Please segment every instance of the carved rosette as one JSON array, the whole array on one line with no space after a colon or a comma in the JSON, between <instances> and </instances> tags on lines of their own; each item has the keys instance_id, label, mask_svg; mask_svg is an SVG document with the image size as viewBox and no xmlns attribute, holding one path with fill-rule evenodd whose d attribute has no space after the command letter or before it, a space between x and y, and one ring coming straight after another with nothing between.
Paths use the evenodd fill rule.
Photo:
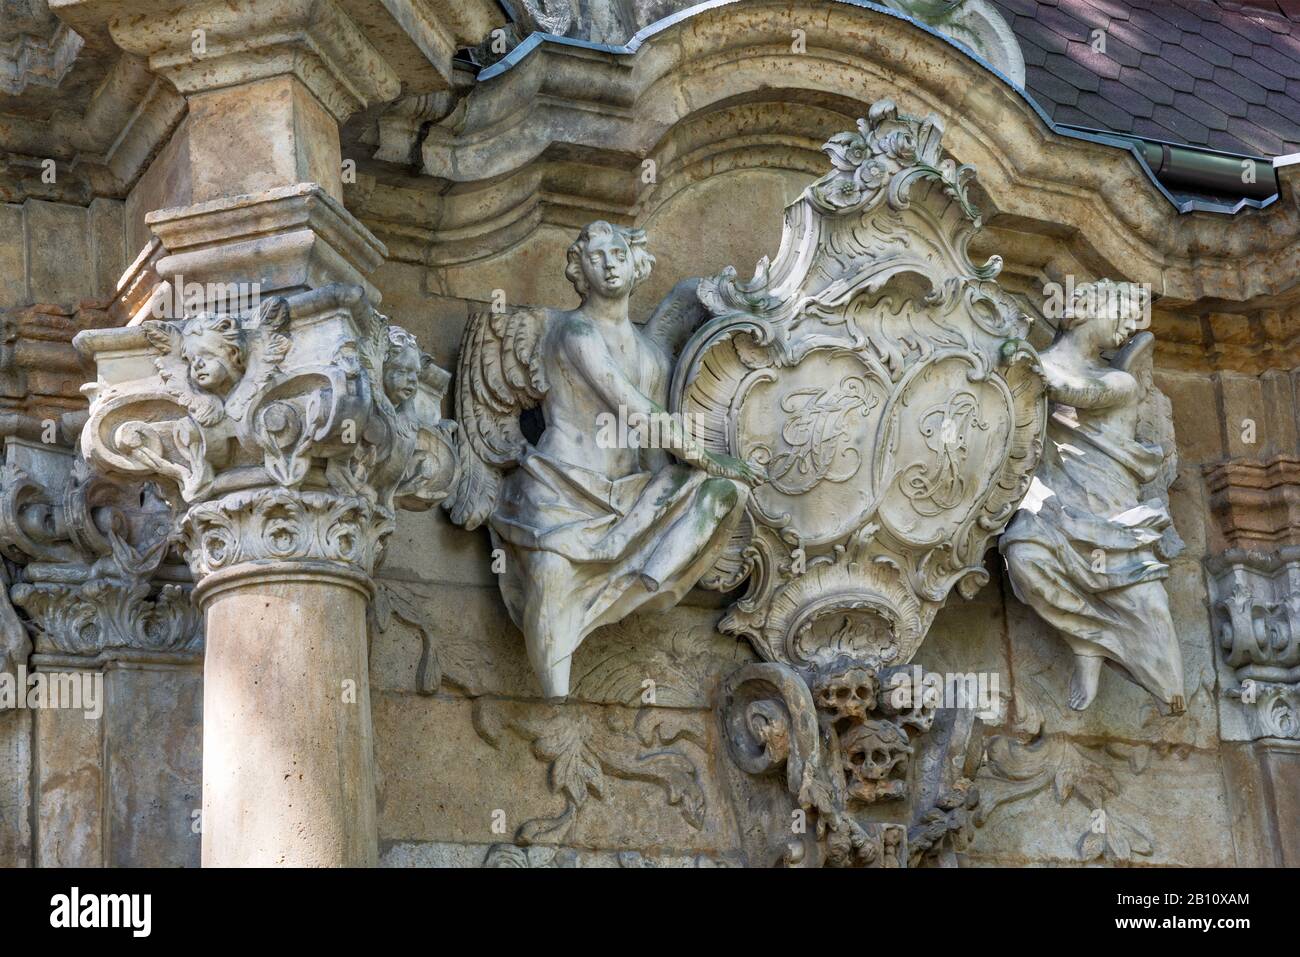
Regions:
<instances>
[{"instance_id":1,"label":"carved rosette","mask_svg":"<svg viewBox=\"0 0 1300 957\"><path fill-rule=\"evenodd\" d=\"M97 362L99 380L87 389L92 402L81 445L87 459L104 474L150 478L184 511L179 524L186 557L197 580L250 563L321 562L369 577L379 563L398 508L423 509L441 502L458 473L451 424L441 419L441 402L450 377L419 350L413 337L372 308L360 287L334 284L291 297L269 299L250 315L197 315L186 319L83 333L77 347Z\"/></svg>"},{"instance_id":2,"label":"carved rosette","mask_svg":"<svg viewBox=\"0 0 1300 957\"><path fill-rule=\"evenodd\" d=\"M824 146L834 167L787 208L781 249L774 263L761 262L754 280L739 284L731 270L700 284L699 296L713 316L684 347L672 387L676 410L694 414L702 444L760 466L770 479L752 494L748 522L705 585L729 590L749 576L750 590L731 609L721 628L749 638L763 657L809 673L846 655L877 669L909 662L954 585L967 597L988 580L982 561L989 542L1002 531L1023 496L1041 453L1047 401L1035 351L1025 342L1029 321L995 282L1002 261L973 265L966 249L981 220L966 193L973 170L941 157L941 121L904 116L887 100L875 104L857 132L837 134Z\"/></svg>"}]
</instances>

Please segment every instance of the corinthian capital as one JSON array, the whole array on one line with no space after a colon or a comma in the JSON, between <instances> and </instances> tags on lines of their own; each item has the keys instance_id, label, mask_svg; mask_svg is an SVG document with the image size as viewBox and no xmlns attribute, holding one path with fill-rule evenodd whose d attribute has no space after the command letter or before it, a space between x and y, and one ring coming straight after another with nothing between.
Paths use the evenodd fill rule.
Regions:
<instances>
[{"instance_id":1,"label":"corinthian capital","mask_svg":"<svg viewBox=\"0 0 1300 957\"><path fill-rule=\"evenodd\" d=\"M440 407L449 376L419 350L413 337L373 309L360 287L334 284L288 298L270 298L248 313L201 313L178 321L148 321L124 328L79 334L75 345L97 364L98 380L86 389L92 401L81 444L85 459L104 474L154 480L184 513L180 524L187 557L196 579L254 561L335 563L368 577L378 563L397 508L424 509L443 500L457 475L450 423L441 421Z\"/></svg>"}]
</instances>

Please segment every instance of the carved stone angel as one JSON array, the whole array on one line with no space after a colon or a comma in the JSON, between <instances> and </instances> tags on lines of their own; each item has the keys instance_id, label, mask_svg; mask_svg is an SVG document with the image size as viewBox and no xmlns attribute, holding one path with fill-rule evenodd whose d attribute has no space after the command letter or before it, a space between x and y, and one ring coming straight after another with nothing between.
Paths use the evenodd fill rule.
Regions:
<instances>
[{"instance_id":1,"label":"carved stone angel","mask_svg":"<svg viewBox=\"0 0 1300 957\"><path fill-rule=\"evenodd\" d=\"M572 654L588 633L635 611L672 607L711 567L742 516L749 486L760 479L744 462L704 450L676 418L664 413L676 351L705 314L695 297L695 281L683 281L641 329L629 319L628 299L633 287L648 276L653 264L643 231L596 222L585 227L569 249L566 275L579 293L582 305L571 311L528 309L474 315L467 327L459 361L457 395L462 474L449 506L454 521L471 529L486 521L506 563L499 582L508 610L525 637L532 663L547 697L567 696ZM546 426L535 446L524 437L519 414L540 405ZM636 425L625 442L600 441L597 434L610 415ZM659 448L646 447L651 415L660 435Z\"/></svg>"},{"instance_id":2,"label":"carved stone angel","mask_svg":"<svg viewBox=\"0 0 1300 957\"><path fill-rule=\"evenodd\" d=\"M1029 492L1000 543L1016 596L1057 629L1076 655L1068 703L1078 711L1087 708L1096 697L1102 663L1108 661L1176 713L1184 708L1182 659L1162 580L1169 574L1161 542L1171 524L1166 502L1152 496L1142 501L1143 487L1159 475L1167 457L1163 449L1139 439L1141 414L1149 392L1140 369L1150 362L1154 340L1150 332L1135 333L1141 302L1115 284L1104 281L1078 288L1078 305L1063 318L1055 342L1040 354L1054 408L1048 424L1046 447ZM1101 353L1118 349L1109 364Z\"/></svg>"}]
</instances>

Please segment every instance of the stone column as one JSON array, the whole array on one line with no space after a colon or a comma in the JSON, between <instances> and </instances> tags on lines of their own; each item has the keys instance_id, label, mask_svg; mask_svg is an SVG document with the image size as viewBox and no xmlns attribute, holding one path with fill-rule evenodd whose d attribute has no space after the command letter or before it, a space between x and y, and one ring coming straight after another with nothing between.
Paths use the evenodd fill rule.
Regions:
<instances>
[{"instance_id":1,"label":"stone column","mask_svg":"<svg viewBox=\"0 0 1300 957\"><path fill-rule=\"evenodd\" d=\"M398 506L427 507L444 495L456 468L438 416L446 375L421 356L412 339L373 310L381 297L368 278L387 250L344 206L339 126L355 112L409 94L446 89L456 48L477 43L502 16L489 1L370 4L339 0L178 0L162 9L147 0L64 0L57 15L83 35L109 36L187 98L187 119L148 176L150 242L125 275L113 313L130 326L82 337L80 347L97 362L99 378L82 444L89 461L107 473L155 478L184 513L180 528L206 622L203 859L205 865L362 865L376 862L377 848L365 619L373 573Z\"/></svg>"},{"instance_id":2,"label":"stone column","mask_svg":"<svg viewBox=\"0 0 1300 957\"><path fill-rule=\"evenodd\" d=\"M180 322L150 321L128 328L82 332L75 342L99 369L81 449L102 473L154 480L181 509L180 535L205 621L203 861L205 866L365 866L377 862L377 836L365 616L371 581L399 507L428 508L445 497L457 475L449 425L439 419L448 376L417 350L414 339L374 310L361 287L334 284L287 298L273 296L252 313L202 313Z\"/></svg>"}]
</instances>

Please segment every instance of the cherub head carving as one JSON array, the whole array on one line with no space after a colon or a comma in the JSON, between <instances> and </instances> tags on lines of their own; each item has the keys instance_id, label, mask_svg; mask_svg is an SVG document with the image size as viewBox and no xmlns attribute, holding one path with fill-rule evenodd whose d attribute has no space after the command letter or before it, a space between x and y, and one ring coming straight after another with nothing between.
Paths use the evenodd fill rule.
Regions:
<instances>
[{"instance_id":1,"label":"cherub head carving","mask_svg":"<svg viewBox=\"0 0 1300 957\"><path fill-rule=\"evenodd\" d=\"M288 351L289 308L283 296L265 299L253 316L202 313L181 323L148 320L141 325L155 356L155 364L166 392L175 398L202 426L213 426L225 416L238 419L246 413L250 402L267 386Z\"/></svg>"},{"instance_id":2,"label":"cherub head carving","mask_svg":"<svg viewBox=\"0 0 1300 957\"><path fill-rule=\"evenodd\" d=\"M1105 279L1090 283L1084 283L1075 287L1075 295L1060 322L1061 332L1070 334L1084 345L1086 353L1095 355L1105 349L1118 348L1147 323L1149 314L1150 294L1146 287L1134 283L1118 282Z\"/></svg>"},{"instance_id":3,"label":"cherub head carving","mask_svg":"<svg viewBox=\"0 0 1300 957\"><path fill-rule=\"evenodd\" d=\"M417 394L424 359L414 335L396 326L390 326L387 351L384 362L383 385L386 395L395 408L399 409Z\"/></svg>"},{"instance_id":4,"label":"cherub head carving","mask_svg":"<svg viewBox=\"0 0 1300 957\"><path fill-rule=\"evenodd\" d=\"M566 278L571 282L584 303L592 296L615 299L627 297L637 285L649 276L655 260L648 250L645 230L614 225L604 221L597 221L585 226L567 252Z\"/></svg>"},{"instance_id":5,"label":"cherub head carving","mask_svg":"<svg viewBox=\"0 0 1300 957\"><path fill-rule=\"evenodd\" d=\"M185 323L181 336L181 355L189 370L189 376L194 385L207 392L224 397L241 380L247 365L247 347L245 334L236 317L202 314Z\"/></svg>"}]
</instances>

